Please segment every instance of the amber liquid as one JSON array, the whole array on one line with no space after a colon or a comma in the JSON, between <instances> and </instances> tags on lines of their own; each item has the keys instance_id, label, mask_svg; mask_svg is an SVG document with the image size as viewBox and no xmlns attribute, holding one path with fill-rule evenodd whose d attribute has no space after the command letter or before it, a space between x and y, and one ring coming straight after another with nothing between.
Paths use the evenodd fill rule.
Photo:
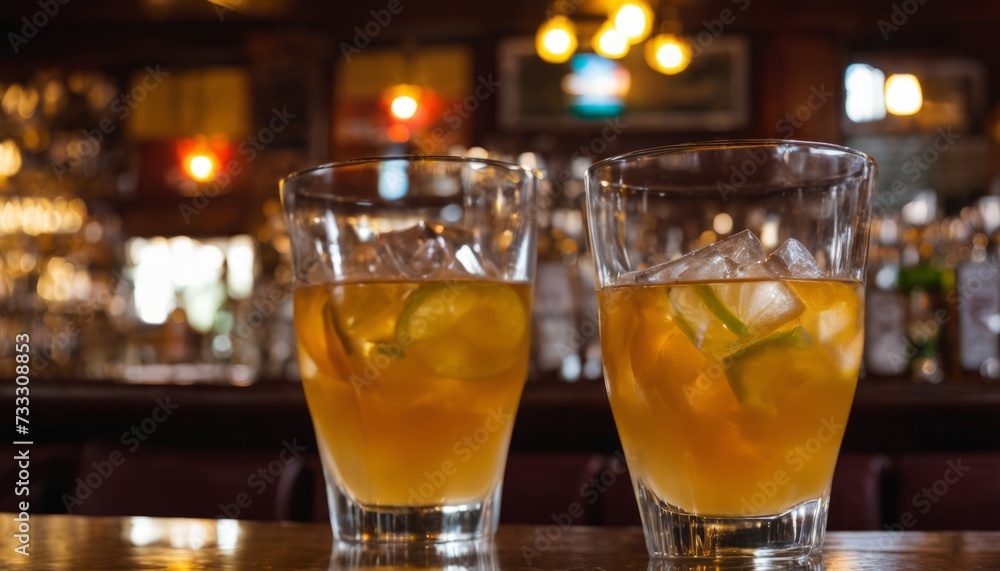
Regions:
<instances>
[{"instance_id":1,"label":"amber liquid","mask_svg":"<svg viewBox=\"0 0 1000 571\"><path fill-rule=\"evenodd\" d=\"M295 291L295 322L303 384L322 453L344 492L362 504L384 506L429 506L482 501L501 481L514 417L526 377L529 348L530 284L473 281L429 282L374 282L302 287Z\"/></svg>"},{"instance_id":2,"label":"amber liquid","mask_svg":"<svg viewBox=\"0 0 1000 571\"><path fill-rule=\"evenodd\" d=\"M858 377L863 343L863 287L855 282L782 280L778 281L736 281L702 284L624 286L600 291L602 349L611 404L634 481L670 505L697 515L750 516L779 514L800 503L823 497L829 488ZM773 298L785 299L785 306L774 303Z\"/></svg>"}]
</instances>

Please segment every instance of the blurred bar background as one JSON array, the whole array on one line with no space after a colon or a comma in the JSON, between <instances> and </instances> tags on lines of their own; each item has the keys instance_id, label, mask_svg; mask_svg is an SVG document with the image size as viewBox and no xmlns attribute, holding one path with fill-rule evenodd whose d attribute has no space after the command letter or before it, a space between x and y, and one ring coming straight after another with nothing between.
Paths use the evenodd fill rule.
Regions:
<instances>
[{"instance_id":1,"label":"blurred bar background","mask_svg":"<svg viewBox=\"0 0 1000 571\"><path fill-rule=\"evenodd\" d=\"M970 478L916 527L956 526L984 502L1000 510L1000 301L1000 49L993 35L1000 21L1000 5L985 1L953 3L928 1L808 3L773 0L662 0L627 4L603 0L472 2L390 0L347 4L299 0L14 1L0 5L6 43L0 53L0 371L14 371L14 334L31 334L37 431L47 472L36 484L49 512L77 509L66 498L113 449L127 445L124 433L167 396L181 407L115 476L118 481L79 506L77 513L214 516L232 501L210 484L192 497L181 480L198 467L209 481L241 481L295 438L308 450L266 487L268 499L243 510L242 517L302 519L325 518L313 437L298 378L292 321L289 246L277 192L279 178L295 170L334 160L385 154L459 154L522 162L544 173L538 219L541 226L530 379L515 430L503 516L509 521L546 521L585 483L610 465L619 446L603 389L592 262L585 240L582 176L595 160L644 147L723 138L789 138L845 144L871 154L880 166L870 258L865 365L834 491L847 489L832 527L881 530L910 509L912 492L937 480L946 460L975 458ZM585 515L588 523L637 523L627 484L619 484ZM720 214L700 240L707 244L729 233L733 222ZM781 219L761 220L760 238L777 237ZM535 473L555 474L550 492L538 487ZM755 165L733 165L732 188ZM382 195L401 191L387 181Z\"/></svg>"}]
</instances>

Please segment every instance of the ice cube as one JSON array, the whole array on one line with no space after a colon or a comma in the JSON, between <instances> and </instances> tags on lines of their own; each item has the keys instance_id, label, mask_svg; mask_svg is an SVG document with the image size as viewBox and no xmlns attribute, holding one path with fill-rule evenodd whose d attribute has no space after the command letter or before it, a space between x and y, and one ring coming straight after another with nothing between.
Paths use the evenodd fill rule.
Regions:
<instances>
[{"instance_id":1,"label":"ice cube","mask_svg":"<svg viewBox=\"0 0 1000 571\"><path fill-rule=\"evenodd\" d=\"M450 248L450 244L424 222L420 221L416 226L400 231L385 232L380 235L380 241L383 245L386 255L394 261L404 275L411 278L426 278L442 268L448 267L454 259L454 250Z\"/></svg>"},{"instance_id":2,"label":"ice cube","mask_svg":"<svg viewBox=\"0 0 1000 571\"><path fill-rule=\"evenodd\" d=\"M768 257L764 264L770 273L778 277L791 278L818 278L824 276L824 271L806 247L800 242L794 239L788 239Z\"/></svg>"},{"instance_id":3,"label":"ice cube","mask_svg":"<svg viewBox=\"0 0 1000 571\"><path fill-rule=\"evenodd\" d=\"M635 280L640 283L664 283L702 281L719 281L743 278L768 277L770 274L763 265L767 257L759 238L751 230L744 230L734 235L687 254L676 260L664 263L636 272Z\"/></svg>"},{"instance_id":4,"label":"ice cube","mask_svg":"<svg viewBox=\"0 0 1000 571\"><path fill-rule=\"evenodd\" d=\"M495 266L488 255L481 246L481 237L478 232L455 226L437 226L437 231L441 238L447 242L454 253L453 259L446 269L447 273L467 276L498 277Z\"/></svg>"},{"instance_id":5,"label":"ice cube","mask_svg":"<svg viewBox=\"0 0 1000 571\"><path fill-rule=\"evenodd\" d=\"M681 327L689 337L694 345L712 358L722 358L756 342L797 318L805 310L805 305L788 285L780 281L743 281L714 284L698 284L670 288L669 294L675 321L685 324Z\"/></svg>"},{"instance_id":6,"label":"ice cube","mask_svg":"<svg viewBox=\"0 0 1000 571\"><path fill-rule=\"evenodd\" d=\"M332 271L332 276L338 279L354 279L381 278L390 279L399 275L399 270L392 257L385 254L384 247L370 231L361 231L351 224L341 223L336 226L331 216L329 235L333 236L325 252L321 251L320 257L312 260L308 272L307 281L326 281L325 274ZM320 271L324 277L313 276ZM315 263L321 261L327 263Z\"/></svg>"},{"instance_id":7,"label":"ice cube","mask_svg":"<svg viewBox=\"0 0 1000 571\"><path fill-rule=\"evenodd\" d=\"M735 313L748 328L751 340L762 338L798 317L805 309L804 303L788 285L780 281L762 281L721 285L716 287L719 297L728 307L732 307Z\"/></svg>"},{"instance_id":8,"label":"ice cube","mask_svg":"<svg viewBox=\"0 0 1000 571\"><path fill-rule=\"evenodd\" d=\"M456 252L453 263L449 267L449 269L476 276L484 276L488 275L486 268L487 263L471 245L467 244L462 244Z\"/></svg>"},{"instance_id":9,"label":"ice cube","mask_svg":"<svg viewBox=\"0 0 1000 571\"><path fill-rule=\"evenodd\" d=\"M495 267L477 245L477 237L475 233L461 228L438 226L432 228L422 221L415 226L401 231L382 233L382 239L386 253L395 263L404 275L411 278L434 278L443 279L464 276L481 276L495 277L497 273Z\"/></svg>"},{"instance_id":10,"label":"ice cube","mask_svg":"<svg viewBox=\"0 0 1000 571\"><path fill-rule=\"evenodd\" d=\"M767 257L760 241L752 231L744 230L730 237L690 253L678 259L636 273L636 282L674 283L678 281L694 285L670 288L669 294L674 318L696 346L713 358L719 358L753 343L795 319L804 309L804 304L786 283L767 278L777 277L766 265ZM761 281L746 281L750 277Z\"/></svg>"}]
</instances>

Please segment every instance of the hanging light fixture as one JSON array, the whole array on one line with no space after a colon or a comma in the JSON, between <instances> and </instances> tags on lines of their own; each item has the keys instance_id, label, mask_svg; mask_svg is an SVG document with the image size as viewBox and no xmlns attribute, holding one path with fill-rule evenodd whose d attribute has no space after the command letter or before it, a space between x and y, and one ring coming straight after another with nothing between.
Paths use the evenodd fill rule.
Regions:
<instances>
[{"instance_id":1,"label":"hanging light fixture","mask_svg":"<svg viewBox=\"0 0 1000 571\"><path fill-rule=\"evenodd\" d=\"M617 30L627 38L630 44L638 44L647 38L651 32L653 25L653 10L645 0L625 0L609 13L609 19Z\"/></svg>"},{"instance_id":2,"label":"hanging light fixture","mask_svg":"<svg viewBox=\"0 0 1000 571\"><path fill-rule=\"evenodd\" d=\"M611 59L619 59L625 56L629 52L630 46L629 39L612 24L614 23L609 20L604 23L598 30L593 37L592 44L593 49L601 56Z\"/></svg>"},{"instance_id":3,"label":"hanging light fixture","mask_svg":"<svg viewBox=\"0 0 1000 571\"><path fill-rule=\"evenodd\" d=\"M667 75L673 75L684 71L690 63L692 50L689 43L681 37L673 34L658 34L645 45L645 57L647 62L654 70Z\"/></svg>"},{"instance_id":4,"label":"hanging light fixture","mask_svg":"<svg viewBox=\"0 0 1000 571\"><path fill-rule=\"evenodd\" d=\"M689 66L693 56L691 44L682 34L682 27L675 8L664 3L660 34L646 41L653 29L655 13L648 0L619 0L608 13L608 18L591 38L591 46L597 54L609 59L620 59L628 54L631 46L647 41L644 48L645 58L650 67L663 74L672 75L682 72ZM550 17L541 24L536 32L535 49L540 58L551 63L564 63L576 52L578 45L576 25L567 17L560 14Z\"/></svg>"},{"instance_id":5,"label":"hanging light fixture","mask_svg":"<svg viewBox=\"0 0 1000 571\"><path fill-rule=\"evenodd\" d=\"M535 44L536 50L540 58L549 63L562 63L567 61L576 50L578 44L576 26L567 16L556 15L543 22L536 34Z\"/></svg>"},{"instance_id":6,"label":"hanging light fixture","mask_svg":"<svg viewBox=\"0 0 1000 571\"><path fill-rule=\"evenodd\" d=\"M660 33L648 41L645 46L645 58L648 65L658 72L668 75L675 75L685 70L690 63L692 56L692 49L690 44L682 35L683 27L675 9L669 6L664 6Z\"/></svg>"}]
</instances>

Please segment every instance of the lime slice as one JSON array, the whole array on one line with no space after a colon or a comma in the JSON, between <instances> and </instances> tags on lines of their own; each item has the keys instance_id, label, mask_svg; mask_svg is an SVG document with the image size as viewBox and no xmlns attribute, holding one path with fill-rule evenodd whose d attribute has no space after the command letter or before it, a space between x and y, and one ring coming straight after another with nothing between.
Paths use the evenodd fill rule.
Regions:
<instances>
[{"instance_id":1,"label":"lime slice","mask_svg":"<svg viewBox=\"0 0 1000 571\"><path fill-rule=\"evenodd\" d=\"M750 336L750 332L747 326L723 301L712 286L704 284L695 285L695 290L704 303L707 309L732 332L740 337L746 337Z\"/></svg>"},{"instance_id":2,"label":"lime slice","mask_svg":"<svg viewBox=\"0 0 1000 571\"><path fill-rule=\"evenodd\" d=\"M427 366L436 372L450 377L468 379L495 375L512 367L516 356L515 351L522 342L528 326L527 310L516 292L505 284L487 283L424 283L407 298L396 324L397 339L412 341L413 350L407 352L414 354Z\"/></svg>"},{"instance_id":3,"label":"lime slice","mask_svg":"<svg viewBox=\"0 0 1000 571\"><path fill-rule=\"evenodd\" d=\"M528 317L523 304L517 294L506 286L484 286L478 286L478 299L472 309L465 313L457 323L457 329L463 340L478 351L486 353L509 353L520 345L528 327Z\"/></svg>"},{"instance_id":4,"label":"lime slice","mask_svg":"<svg viewBox=\"0 0 1000 571\"><path fill-rule=\"evenodd\" d=\"M398 317L395 328L396 337L418 342L424 341L438 336L450 329L454 323L473 307L474 300L469 296L460 295L468 286L464 284L427 283L420 286L406 298L403 308Z\"/></svg>"},{"instance_id":5,"label":"lime slice","mask_svg":"<svg viewBox=\"0 0 1000 571\"><path fill-rule=\"evenodd\" d=\"M775 332L741 349L736 349L732 354L732 360L726 375L731 388L738 401L742 403L753 400L753 385L747 380L748 375L746 370L748 361L768 350L780 351L784 347L807 347L813 343L805 329L798 325L793 328Z\"/></svg>"},{"instance_id":6,"label":"lime slice","mask_svg":"<svg viewBox=\"0 0 1000 571\"><path fill-rule=\"evenodd\" d=\"M322 313L324 332L329 344L334 339L338 339L343 349L343 353L349 356L352 354L352 346L350 342L350 338L346 333L340 323L332 304L328 302L324 305Z\"/></svg>"},{"instance_id":7,"label":"lime slice","mask_svg":"<svg viewBox=\"0 0 1000 571\"><path fill-rule=\"evenodd\" d=\"M694 345L713 357L717 349L726 347L734 342L746 342L751 335L751 329L739 315L737 310L739 298L732 300L732 306L720 295L715 286L707 284L692 284L668 288L667 292L669 299L671 316L674 322Z\"/></svg>"},{"instance_id":8,"label":"lime slice","mask_svg":"<svg viewBox=\"0 0 1000 571\"><path fill-rule=\"evenodd\" d=\"M671 311L671 315L675 324L676 324L678 328L691 342L696 348L699 344L699 342L697 334L692 326L680 311L676 311L672 306Z\"/></svg>"},{"instance_id":9,"label":"lime slice","mask_svg":"<svg viewBox=\"0 0 1000 571\"><path fill-rule=\"evenodd\" d=\"M297 291L294 300L295 327L299 348L310 365L303 368L312 370L311 375L318 373L344 380L349 377L351 368L347 356L350 345L345 342L347 338L340 329L329 300L329 292L325 288L311 287Z\"/></svg>"}]
</instances>

